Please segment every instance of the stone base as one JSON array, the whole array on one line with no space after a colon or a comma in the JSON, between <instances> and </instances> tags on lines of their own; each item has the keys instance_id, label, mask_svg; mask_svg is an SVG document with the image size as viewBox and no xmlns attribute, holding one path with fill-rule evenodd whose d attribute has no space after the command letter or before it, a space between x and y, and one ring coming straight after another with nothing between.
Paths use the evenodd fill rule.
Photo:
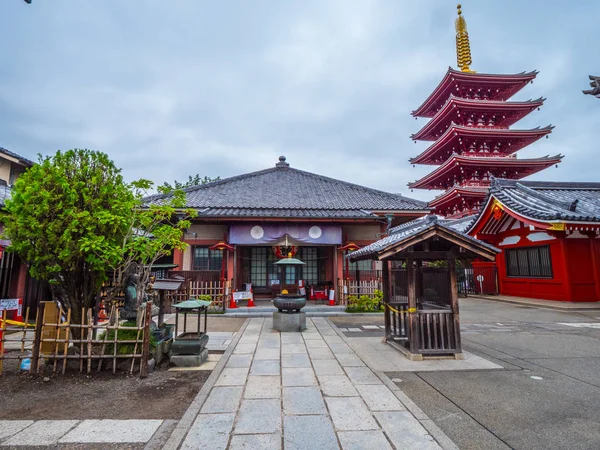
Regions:
<instances>
[{"instance_id":1,"label":"stone base","mask_svg":"<svg viewBox=\"0 0 600 450\"><path fill-rule=\"evenodd\" d=\"M199 366L208 359L208 349L204 348L199 355L174 355L170 357L170 362L179 367L197 367Z\"/></svg>"},{"instance_id":2,"label":"stone base","mask_svg":"<svg viewBox=\"0 0 600 450\"><path fill-rule=\"evenodd\" d=\"M209 341L209 337L207 334L203 334L199 339L190 339L183 337L179 336L172 342L170 351L175 355L195 355L199 354L205 348Z\"/></svg>"},{"instance_id":3,"label":"stone base","mask_svg":"<svg viewBox=\"0 0 600 450\"><path fill-rule=\"evenodd\" d=\"M306 314L302 312L296 313L291 313L273 312L273 329L283 332L298 332L302 331L306 329Z\"/></svg>"}]
</instances>

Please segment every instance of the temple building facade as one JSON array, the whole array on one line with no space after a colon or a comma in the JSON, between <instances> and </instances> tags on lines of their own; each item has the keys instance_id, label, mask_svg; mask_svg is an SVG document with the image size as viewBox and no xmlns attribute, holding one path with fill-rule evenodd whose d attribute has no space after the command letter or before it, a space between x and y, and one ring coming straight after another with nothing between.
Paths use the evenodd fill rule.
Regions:
<instances>
[{"instance_id":1,"label":"temple building facade","mask_svg":"<svg viewBox=\"0 0 600 450\"><path fill-rule=\"evenodd\" d=\"M250 283L256 298L271 298L282 284L295 291L300 280L308 289L328 287L335 290L342 278L353 277L376 278L378 269L375 262L365 261L350 264L343 258L348 252L378 240L389 228L425 215L429 212L426 203L389 193L333 179L293 168L282 155L274 167L186 189L187 207L196 210L198 214L184 236L185 242L189 244L185 251L175 253L172 262L178 272L194 279L207 280L227 279L235 290L243 290ZM283 274L274 263L291 254L305 263L300 270L290 266ZM165 195L157 195L148 200L161 201Z\"/></svg>"},{"instance_id":2,"label":"temple building facade","mask_svg":"<svg viewBox=\"0 0 600 450\"><path fill-rule=\"evenodd\" d=\"M493 179L481 211L472 223L468 231L470 235L500 248L502 252L496 257L499 291L504 295L552 300L580 302L600 301L600 183L519 181L503 179ZM474 263L475 269L488 266L495 263Z\"/></svg>"},{"instance_id":3,"label":"temple building facade","mask_svg":"<svg viewBox=\"0 0 600 450\"><path fill-rule=\"evenodd\" d=\"M563 155L547 156L536 158L516 158L516 152L551 133L553 127L549 126L527 129L512 128L518 121L543 105L544 99L513 101L509 99L537 77L536 71L513 74L495 74L477 73L470 69L471 57L466 24L459 5L458 16L456 22L458 71L450 68L440 83L425 101L411 114L416 118L420 117L430 119L421 130L411 136L414 141L425 141L431 143L422 153L409 160L413 164L424 164L432 166L433 170L427 175L408 185L413 188L445 191L429 203L436 213L449 218L458 218L474 214L479 210L485 197L492 177L521 179L560 162Z\"/></svg>"}]
</instances>

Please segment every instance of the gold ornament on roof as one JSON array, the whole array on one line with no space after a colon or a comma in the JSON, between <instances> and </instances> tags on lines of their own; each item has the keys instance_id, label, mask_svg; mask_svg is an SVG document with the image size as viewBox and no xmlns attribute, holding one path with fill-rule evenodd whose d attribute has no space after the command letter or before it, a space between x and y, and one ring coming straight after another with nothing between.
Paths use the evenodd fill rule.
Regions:
<instances>
[{"instance_id":1,"label":"gold ornament on roof","mask_svg":"<svg viewBox=\"0 0 600 450\"><path fill-rule=\"evenodd\" d=\"M457 64L461 71L466 72L475 72L470 69L472 62L471 53L466 21L462 15L461 4L457 4L458 16L455 22L456 36Z\"/></svg>"}]
</instances>

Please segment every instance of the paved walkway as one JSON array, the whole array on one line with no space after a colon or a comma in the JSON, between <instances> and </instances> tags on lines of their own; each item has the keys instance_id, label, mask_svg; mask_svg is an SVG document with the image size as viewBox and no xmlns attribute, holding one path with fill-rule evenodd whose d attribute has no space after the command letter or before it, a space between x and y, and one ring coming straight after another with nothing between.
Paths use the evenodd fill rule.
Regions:
<instances>
[{"instance_id":1,"label":"paved walkway","mask_svg":"<svg viewBox=\"0 0 600 450\"><path fill-rule=\"evenodd\" d=\"M600 302L569 302L546 300L521 297L501 295L469 295L469 298L482 299L493 301L541 307L551 309L569 311L581 311L600 310Z\"/></svg>"},{"instance_id":2,"label":"paved walkway","mask_svg":"<svg viewBox=\"0 0 600 450\"><path fill-rule=\"evenodd\" d=\"M272 319L256 318L250 321L201 408L182 444L183 449L305 449L423 449L441 448L424 426L428 420L424 415L417 419L400 400L401 396L389 388L353 351L324 318L307 318L307 330L302 333L280 333L272 330Z\"/></svg>"}]
</instances>

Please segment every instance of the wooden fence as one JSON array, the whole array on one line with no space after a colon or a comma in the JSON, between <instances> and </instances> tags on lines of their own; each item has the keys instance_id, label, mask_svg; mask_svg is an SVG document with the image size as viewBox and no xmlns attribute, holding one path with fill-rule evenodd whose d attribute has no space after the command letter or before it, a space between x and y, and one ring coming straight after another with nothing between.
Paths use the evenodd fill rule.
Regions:
<instances>
[{"instance_id":1,"label":"wooden fence","mask_svg":"<svg viewBox=\"0 0 600 450\"><path fill-rule=\"evenodd\" d=\"M367 280L363 281L349 280L340 280L338 288L338 304L343 305L348 305L348 299L353 296L358 297L362 295L367 295L374 299L376 290L381 290L382 286L380 280Z\"/></svg>"},{"instance_id":2,"label":"wooden fence","mask_svg":"<svg viewBox=\"0 0 600 450\"><path fill-rule=\"evenodd\" d=\"M94 324L94 315L91 308L82 310L82 324L71 323L71 309L65 311L57 308L54 302L41 302L38 306L37 314L33 335L27 321L30 314L27 308L25 322L19 325L8 325L5 311L0 324L0 374L5 360L16 359L18 363L27 358L31 359L30 374L43 373L45 368L51 365L53 374L61 371L64 375L69 361L76 361L80 372L90 373L94 370L101 372L104 360L108 362L107 369L112 364L112 372L116 373L118 360L126 361L129 372L133 374L137 364L141 378L147 376L148 362L150 351L150 339L151 303L142 312L136 326L124 326L120 324L118 307L112 307L107 323ZM21 342L20 348L10 353L5 352L5 344L16 339L6 339L16 333L22 336L15 342ZM121 337L126 330L128 334L135 333L135 338L118 339L121 331ZM98 331L102 332L98 339ZM27 343L31 344L31 349Z\"/></svg>"},{"instance_id":3,"label":"wooden fence","mask_svg":"<svg viewBox=\"0 0 600 450\"><path fill-rule=\"evenodd\" d=\"M227 299L227 294L231 293L230 286L230 281L191 281L182 283L181 287L177 291L165 292L165 310L173 312L171 306L177 303L202 296L208 296L212 302L209 311L221 312L225 311L225 307Z\"/></svg>"},{"instance_id":4,"label":"wooden fence","mask_svg":"<svg viewBox=\"0 0 600 450\"><path fill-rule=\"evenodd\" d=\"M190 298L197 298L200 296L210 296L210 300L212 304L209 310L216 311L225 311L225 307L227 299L227 294L231 292L230 289L229 281L204 282L200 281L195 282L191 281L189 285L189 294Z\"/></svg>"}]
</instances>

